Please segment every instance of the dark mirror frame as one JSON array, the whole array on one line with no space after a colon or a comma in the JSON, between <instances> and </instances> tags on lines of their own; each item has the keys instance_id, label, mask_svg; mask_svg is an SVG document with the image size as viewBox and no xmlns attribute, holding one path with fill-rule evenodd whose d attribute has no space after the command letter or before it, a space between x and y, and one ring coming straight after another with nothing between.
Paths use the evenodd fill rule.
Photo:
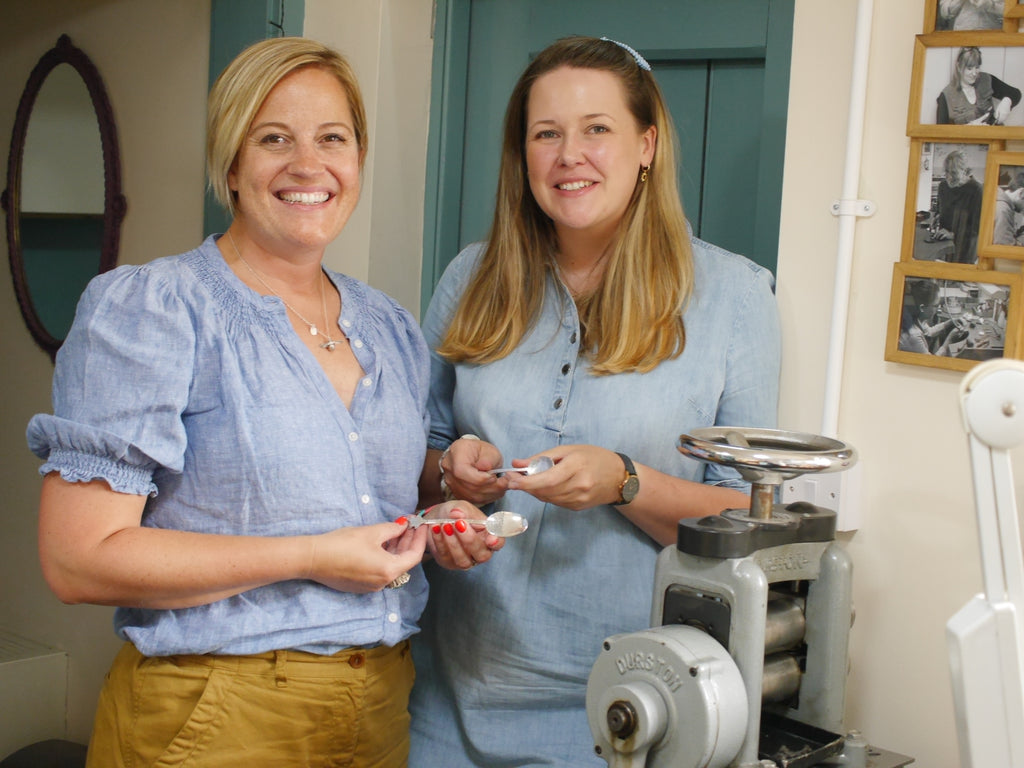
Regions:
<instances>
[{"instance_id":1,"label":"dark mirror frame","mask_svg":"<svg viewBox=\"0 0 1024 768\"><path fill-rule=\"evenodd\" d=\"M38 316L27 285L20 231L22 164L28 125L33 106L46 78L53 69L64 62L71 65L79 74L87 87L98 122L102 148L104 173L104 202L102 248L98 273L114 268L117 262L121 224L126 212L126 201L121 191L121 169L116 127L111 106L99 72L86 54L72 44L68 35L61 35L54 48L44 54L30 74L18 106L11 141L7 173L7 186L0 197L0 204L6 212L6 230L10 267L17 298L22 315L33 338L53 359L62 342L49 333Z\"/></svg>"}]
</instances>

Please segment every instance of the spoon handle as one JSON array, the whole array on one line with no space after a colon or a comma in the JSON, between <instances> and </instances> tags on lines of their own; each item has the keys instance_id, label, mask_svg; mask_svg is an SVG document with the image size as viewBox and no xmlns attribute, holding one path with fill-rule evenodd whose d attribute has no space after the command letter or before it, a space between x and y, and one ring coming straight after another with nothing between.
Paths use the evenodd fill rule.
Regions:
<instances>
[{"instance_id":1,"label":"spoon handle","mask_svg":"<svg viewBox=\"0 0 1024 768\"><path fill-rule=\"evenodd\" d=\"M433 525L454 524L458 520L450 518L444 518L430 519L417 516L411 516L407 518L410 528L417 528L422 525L426 524ZM474 519L462 519L462 522L482 528L486 528L486 520Z\"/></svg>"}]
</instances>

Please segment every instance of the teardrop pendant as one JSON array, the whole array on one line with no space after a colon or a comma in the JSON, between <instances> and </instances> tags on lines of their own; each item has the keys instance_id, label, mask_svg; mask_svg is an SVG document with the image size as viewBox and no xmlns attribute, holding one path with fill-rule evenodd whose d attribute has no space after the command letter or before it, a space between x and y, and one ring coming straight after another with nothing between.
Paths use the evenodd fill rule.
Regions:
<instances>
[{"instance_id":1,"label":"teardrop pendant","mask_svg":"<svg viewBox=\"0 0 1024 768\"><path fill-rule=\"evenodd\" d=\"M309 332L311 336L317 336L318 334L318 330L316 326L311 324L309 327Z\"/></svg>"}]
</instances>

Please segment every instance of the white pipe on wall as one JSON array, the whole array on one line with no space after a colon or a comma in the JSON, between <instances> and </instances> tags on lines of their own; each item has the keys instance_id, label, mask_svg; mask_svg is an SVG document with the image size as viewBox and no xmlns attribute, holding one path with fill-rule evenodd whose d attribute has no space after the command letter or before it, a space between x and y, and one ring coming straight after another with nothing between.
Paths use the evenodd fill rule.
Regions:
<instances>
[{"instance_id":1,"label":"white pipe on wall","mask_svg":"<svg viewBox=\"0 0 1024 768\"><path fill-rule=\"evenodd\" d=\"M857 11L846 150L841 200L833 206L833 212L839 217L838 247L825 384L825 392L822 425L822 435L837 437L845 350L856 221L859 216L869 214L874 207L858 201L858 193L862 146L873 5L873 0L859 0Z\"/></svg>"}]
</instances>

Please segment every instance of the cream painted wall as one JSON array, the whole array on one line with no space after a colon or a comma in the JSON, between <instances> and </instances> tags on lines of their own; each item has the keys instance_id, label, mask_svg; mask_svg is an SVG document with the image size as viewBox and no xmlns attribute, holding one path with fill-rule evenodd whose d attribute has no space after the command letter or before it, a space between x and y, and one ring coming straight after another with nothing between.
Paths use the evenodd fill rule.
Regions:
<instances>
[{"instance_id":1,"label":"cream painted wall","mask_svg":"<svg viewBox=\"0 0 1024 768\"><path fill-rule=\"evenodd\" d=\"M857 224L851 308L839 432L862 453L862 530L843 536L854 559L857 620L853 629L848 722L880 746L917 757L917 765L941 768L958 764L943 625L981 586L966 447L957 412L958 374L883 362L892 264L899 258L909 145L905 133L913 35L921 31L924 0L875 0L860 196L878 204L878 214ZM123 231L122 262L142 262L191 247L202 233L202 140L209 15L209 0L39 0L21 7L0 32L0 116L0 146L6 147L23 81L40 55L65 31L90 54L104 75L119 124L128 210ZM785 344L781 426L819 431L837 228L828 206L840 195L856 0L797 0L778 283ZM430 53L430 0L373 0L345 4L344 16L332 0L306 0L306 34L336 45L351 57L366 94L372 134L362 200L345 232L328 256L328 263L383 288L415 312L418 299ZM39 464L25 449L24 428L31 414L49 409L50 361L33 346L20 318L9 280L0 280L0 387L5 401L0 411L0 521L0 625L71 652L69 734L87 739L96 692L115 649L108 608L60 605L41 581L34 546Z\"/></svg>"}]
</instances>

